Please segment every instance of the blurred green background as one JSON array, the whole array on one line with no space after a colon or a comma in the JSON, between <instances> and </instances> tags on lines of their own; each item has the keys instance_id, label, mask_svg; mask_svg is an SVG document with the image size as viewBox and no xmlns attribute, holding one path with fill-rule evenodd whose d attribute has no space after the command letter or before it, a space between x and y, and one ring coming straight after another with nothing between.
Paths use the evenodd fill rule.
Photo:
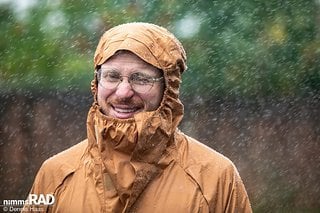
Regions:
<instances>
[{"instance_id":1,"label":"blurred green background","mask_svg":"<svg viewBox=\"0 0 320 213\"><path fill-rule=\"evenodd\" d=\"M201 1L151 0L136 1L132 0L105 1L97 0L82 1L76 0L38 1L34 0L22 1L2 1L0 11L1 36L0 47L0 84L2 90L17 89L53 89L64 90L68 87L83 90L88 90L88 79L92 78L92 59L98 40L104 31L117 24L132 21L139 21L150 22L164 26L174 33L182 42L186 49L188 56L188 73L184 77L183 92L187 94L191 91L207 96L214 94L223 96L232 95L247 97L268 96L282 96L303 95L320 91L320 85L320 39L320 2L316 0L311 1L299 0L282 1L274 0L267 1L257 0Z\"/></svg>"},{"instance_id":2,"label":"blurred green background","mask_svg":"<svg viewBox=\"0 0 320 213\"><path fill-rule=\"evenodd\" d=\"M100 36L108 29L118 24L134 21L151 22L165 27L175 34L185 47L188 59L188 70L184 73L181 96L186 108L184 120L181 125L182 130L230 158L234 161L245 183L255 212L320 212L320 115L320 0L229 0L225 1L129 0L104 1L100 0L0 0L0 145L1 163L0 183L1 199L23 199L31 186L35 173L46 158L78 142L85 137L85 118L92 99L90 93L90 82L93 76L93 55Z\"/></svg>"}]
</instances>

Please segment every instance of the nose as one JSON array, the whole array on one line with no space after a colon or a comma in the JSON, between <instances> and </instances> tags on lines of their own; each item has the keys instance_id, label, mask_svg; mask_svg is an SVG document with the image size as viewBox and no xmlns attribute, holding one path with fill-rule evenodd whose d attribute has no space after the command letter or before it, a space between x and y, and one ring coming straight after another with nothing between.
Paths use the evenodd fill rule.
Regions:
<instances>
[{"instance_id":1,"label":"nose","mask_svg":"<svg viewBox=\"0 0 320 213\"><path fill-rule=\"evenodd\" d=\"M115 94L120 98L129 98L133 96L134 94L134 92L129 82L128 83L128 79L123 79L119 84L117 88L116 89Z\"/></svg>"}]
</instances>

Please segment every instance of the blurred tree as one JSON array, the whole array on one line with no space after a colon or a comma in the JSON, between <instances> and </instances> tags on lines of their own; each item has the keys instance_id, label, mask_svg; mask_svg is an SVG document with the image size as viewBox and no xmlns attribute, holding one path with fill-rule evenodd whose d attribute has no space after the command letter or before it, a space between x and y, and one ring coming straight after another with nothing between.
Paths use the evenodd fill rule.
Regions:
<instances>
[{"instance_id":1,"label":"blurred tree","mask_svg":"<svg viewBox=\"0 0 320 213\"><path fill-rule=\"evenodd\" d=\"M197 36L183 42L188 44L190 74L185 77L187 82L196 81L186 86L187 91L195 91L199 94L213 94L225 96L231 95L250 96L284 96L299 95L306 90L319 90L319 83L314 83L319 80L319 69L315 72L315 67L319 66L318 53L320 46L314 42L320 37L316 34L317 26L317 12L319 8L315 1L304 1L300 0L288 1L255 1L251 0L243 1L235 0L231 1L215 1L207 2L203 1L195 2L189 6L189 11L202 11L194 13L202 16L201 29ZM313 60L311 65L301 59L305 57L306 51ZM307 73L313 77L311 83ZM316 45L310 50L310 45ZM205 82L200 84L197 82Z\"/></svg>"},{"instance_id":2,"label":"blurred tree","mask_svg":"<svg viewBox=\"0 0 320 213\"><path fill-rule=\"evenodd\" d=\"M142 1L128 0L108 1L94 0L90 1L63 0L59 1L40 1L32 7L23 19L19 18L14 9L6 4L1 4L1 38L0 44L1 54L0 77L1 89L13 89L17 88L26 89L56 89L63 90L70 87L82 90L87 90L92 76L92 61L94 50L99 38L104 31L117 24L132 21L143 21L155 23L166 27L175 33L183 43L187 50L189 70L184 77L183 94L200 94L204 97L210 98L213 93L217 96L232 96L251 97L303 95L307 92L315 92L319 91L319 36L319 25L317 21L319 17L319 4L315 1L291 0L280 1L274 0L269 1L247 0L211 1L196 1L190 0L183 2L175 0L162 0Z\"/></svg>"}]
</instances>

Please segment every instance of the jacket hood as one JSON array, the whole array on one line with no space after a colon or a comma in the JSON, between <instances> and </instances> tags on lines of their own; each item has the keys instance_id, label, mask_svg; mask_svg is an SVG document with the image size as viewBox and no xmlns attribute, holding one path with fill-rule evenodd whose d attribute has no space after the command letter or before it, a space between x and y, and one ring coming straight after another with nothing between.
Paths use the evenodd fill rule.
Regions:
<instances>
[{"instance_id":1,"label":"jacket hood","mask_svg":"<svg viewBox=\"0 0 320 213\"><path fill-rule=\"evenodd\" d=\"M175 37L174 35L164 28L150 23L137 23L130 23L119 25L105 32L101 38L96 50L94 58L94 64L95 68L101 65L117 51L120 50L128 50L134 53L147 62L160 69L164 70L175 68L182 72L186 69L186 55L182 45Z\"/></svg>"},{"instance_id":2,"label":"jacket hood","mask_svg":"<svg viewBox=\"0 0 320 213\"><path fill-rule=\"evenodd\" d=\"M181 75L186 69L186 54L184 48L175 36L163 27L148 23L135 22L119 25L110 29L103 34L97 46L94 57L94 67L96 71L103 64L118 51L123 50L132 52L146 62L162 70L163 72L165 83L165 91L160 106L156 111L139 113L135 115L134 119L119 120L114 118L102 118L117 123L129 123L133 120L137 123L145 122L144 118L161 117L163 125L172 132L176 129L182 118L183 114L183 106L179 98L179 91L181 80ZM97 76L95 75L93 80L91 83L91 88L94 98L93 108L100 110L100 107L97 103Z\"/></svg>"},{"instance_id":3,"label":"jacket hood","mask_svg":"<svg viewBox=\"0 0 320 213\"><path fill-rule=\"evenodd\" d=\"M114 55L117 51L124 50L132 52L146 62L162 70L165 81L165 89L162 101L158 109L154 111L142 112L135 114L134 118L128 119L118 119L107 116L102 113L100 107L97 102L97 75L91 83L91 89L94 96L94 102L89 112L87 122L88 151L95 161L95 164L102 164L108 190L115 191L113 202L120 206L114 209L128 209L135 201L146 186L165 166L161 160L165 154L168 147L172 144L174 135L181 120L183 115L183 106L179 99L179 89L181 81L181 74L186 68L186 54L180 42L167 30L157 25L146 23L127 23L115 27L105 32L98 43L94 58L94 66L96 70L107 60Z\"/></svg>"}]
</instances>

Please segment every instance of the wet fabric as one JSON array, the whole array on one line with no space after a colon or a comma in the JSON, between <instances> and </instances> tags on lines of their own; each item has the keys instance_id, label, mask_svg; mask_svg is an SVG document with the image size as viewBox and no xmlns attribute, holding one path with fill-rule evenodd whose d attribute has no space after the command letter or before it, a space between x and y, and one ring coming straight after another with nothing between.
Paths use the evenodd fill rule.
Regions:
<instances>
[{"instance_id":1,"label":"wet fabric","mask_svg":"<svg viewBox=\"0 0 320 213\"><path fill-rule=\"evenodd\" d=\"M179 99L179 88L181 81L181 74L186 70L186 57L184 49L178 40L164 28L152 24L142 23L129 23L112 28L103 35L96 50L94 60L94 66L96 70L120 49L132 52L148 63L162 70L164 75L166 89L161 103L158 109L154 111L137 113L133 118L121 120L109 117L103 114L97 102L97 75L90 85L95 99L88 113L87 124L87 139L65 151L45 161L37 174L34 184L30 193L52 193L55 197L55 204L50 206L41 206L48 212L251 212L250 204L244 186L236 169L230 160L218 153L179 131L178 127L183 115L183 106Z\"/></svg>"}]
</instances>

